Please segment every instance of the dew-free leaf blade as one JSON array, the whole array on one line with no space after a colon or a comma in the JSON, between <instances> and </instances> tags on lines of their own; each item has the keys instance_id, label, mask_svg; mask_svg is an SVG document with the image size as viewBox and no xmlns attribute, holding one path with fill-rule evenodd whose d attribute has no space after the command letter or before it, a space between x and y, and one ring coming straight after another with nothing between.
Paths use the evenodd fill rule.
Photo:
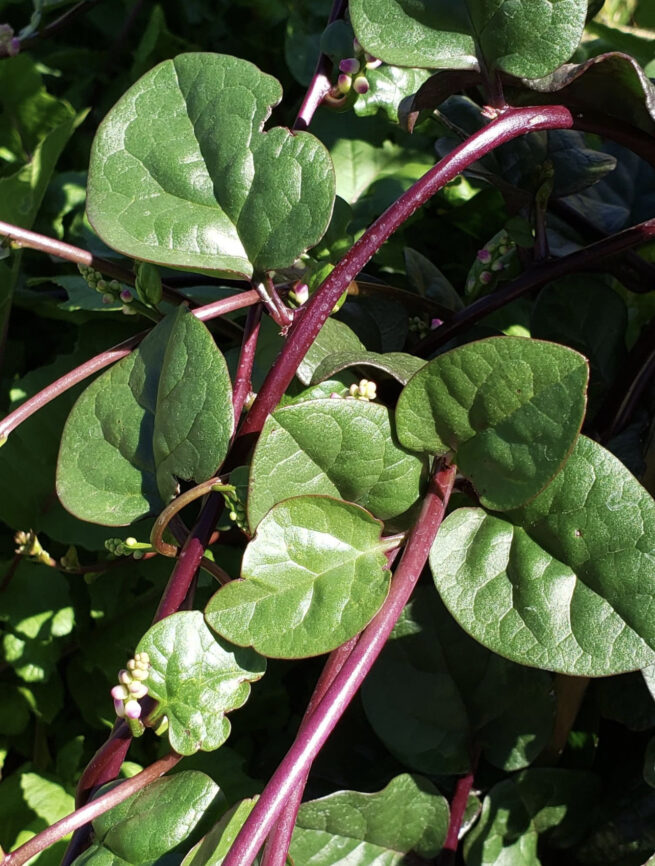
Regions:
<instances>
[{"instance_id":1,"label":"dew-free leaf blade","mask_svg":"<svg viewBox=\"0 0 655 866\"><path fill-rule=\"evenodd\" d=\"M478 56L490 71L500 70L513 75L532 78L546 75L570 58L581 39L587 11L587 0L536 0L413 0L352 0L350 7L351 20L357 37L366 50L389 63L404 66L458 68L476 68Z\"/></svg>"},{"instance_id":2,"label":"dew-free leaf blade","mask_svg":"<svg viewBox=\"0 0 655 866\"><path fill-rule=\"evenodd\" d=\"M371 367L389 374L404 385L426 363L422 360L413 355L400 352L379 353L363 350L361 351L338 351L326 356L314 370L312 378L312 383L318 383L345 369L355 366Z\"/></svg>"},{"instance_id":3,"label":"dew-free leaf blade","mask_svg":"<svg viewBox=\"0 0 655 866\"><path fill-rule=\"evenodd\" d=\"M442 848L448 827L449 811L447 801L428 780L421 777L406 774L395 777L382 791L366 795L355 791L340 791L323 798L305 803L300 808L289 854L296 863L310 863L320 866L355 863L365 866L395 866L405 861L405 855L412 851L425 858L434 858Z\"/></svg>"},{"instance_id":4,"label":"dew-free leaf blade","mask_svg":"<svg viewBox=\"0 0 655 866\"><path fill-rule=\"evenodd\" d=\"M379 404L353 399L335 398L309 401L279 409L268 419L258 442L251 465L248 510L250 525L254 529L268 510L277 503L295 496L311 494L331 495L361 505L383 520L398 516L411 507L420 496L424 462L397 444L387 408Z\"/></svg>"},{"instance_id":5,"label":"dew-free leaf blade","mask_svg":"<svg viewBox=\"0 0 655 866\"><path fill-rule=\"evenodd\" d=\"M161 264L213 273L238 274L248 278L254 273L289 266L300 253L320 240L328 225L333 205L335 182L331 159L322 144L307 132L294 133L278 127L264 133L262 129L272 107L280 101L283 92L278 81L243 59L212 53L190 53L162 62L136 82L105 117L94 142L89 173L88 214L93 226L106 243L127 255Z\"/></svg>"},{"instance_id":6,"label":"dew-free leaf blade","mask_svg":"<svg viewBox=\"0 0 655 866\"><path fill-rule=\"evenodd\" d=\"M655 663L655 629L652 612L655 601L655 502L616 457L591 440L580 436L571 457L558 477L531 503L500 518L475 508L459 509L445 520L430 554L430 563L437 588L449 610L467 632L493 651L524 664L581 676L605 676L642 668Z\"/></svg>"},{"instance_id":7,"label":"dew-free leaf blade","mask_svg":"<svg viewBox=\"0 0 655 866\"><path fill-rule=\"evenodd\" d=\"M437 357L415 375L400 395L396 410L397 436L406 447L439 455L452 451L460 471L472 481L483 505L500 510L518 507L539 493L561 468L570 452L580 429L585 409L589 365L581 354L559 345L518 337L496 337L465 345Z\"/></svg>"},{"instance_id":8,"label":"dew-free leaf blade","mask_svg":"<svg viewBox=\"0 0 655 866\"><path fill-rule=\"evenodd\" d=\"M242 646L252 646L259 652L269 657L300 658L328 652L344 643L364 628L381 606L388 592L390 573L386 568L385 544L380 537L381 523L361 507L324 496L302 496L281 502L272 508L259 524L256 535L245 550L242 568L243 579L226 584L212 597L205 611L206 620L213 629L228 640Z\"/></svg>"},{"instance_id":9,"label":"dew-free leaf blade","mask_svg":"<svg viewBox=\"0 0 655 866\"><path fill-rule=\"evenodd\" d=\"M134 351L96 379L81 395L70 414L63 432L57 470L57 491L63 506L81 519L108 525L125 525L161 509L176 491L178 478L199 482L211 477L225 457L234 424L229 374L223 357L206 327L184 308L180 308L162 320Z\"/></svg>"},{"instance_id":10,"label":"dew-free leaf blade","mask_svg":"<svg viewBox=\"0 0 655 866\"><path fill-rule=\"evenodd\" d=\"M197 611L181 611L168 617L152 626L139 642L137 652L148 652L151 665L146 683L149 695L158 702L154 718L168 717L168 734L172 748L180 754L189 755L199 750L210 751L219 747L230 734L230 723L225 714L243 705L250 694L250 683L263 677L266 661L251 649L232 646L220 638L215 638L205 624L201 613Z\"/></svg>"}]
</instances>

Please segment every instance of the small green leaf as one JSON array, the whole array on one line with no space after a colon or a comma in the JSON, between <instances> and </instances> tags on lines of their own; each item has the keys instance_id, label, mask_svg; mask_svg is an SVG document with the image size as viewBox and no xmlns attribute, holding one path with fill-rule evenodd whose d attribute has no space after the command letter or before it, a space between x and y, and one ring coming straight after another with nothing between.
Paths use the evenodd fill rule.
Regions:
<instances>
[{"instance_id":1,"label":"small green leaf","mask_svg":"<svg viewBox=\"0 0 655 866\"><path fill-rule=\"evenodd\" d=\"M315 370L326 357L338 352L365 352L365 348L354 332L345 324L333 318L328 318L297 369L297 376L303 384L309 385L312 381Z\"/></svg>"},{"instance_id":2,"label":"small green leaf","mask_svg":"<svg viewBox=\"0 0 655 866\"><path fill-rule=\"evenodd\" d=\"M166 715L169 723L168 734L172 748L180 754L189 755L199 750L210 751L219 747L230 734L230 723L224 714L242 706L250 694L250 683L261 678L265 671L266 661L251 650L231 646L225 641L215 638L205 624L201 612L184 611L176 613L153 625L138 643L137 652L147 652L150 657L151 667L146 683L149 695L157 701L158 705L152 717L157 720Z\"/></svg>"},{"instance_id":3,"label":"small green leaf","mask_svg":"<svg viewBox=\"0 0 655 866\"><path fill-rule=\"evenodd\" d=\"M225 808L225 801L216 784L206 774L196 771L184 771L157 780L94 820L93 825L96 844L74 861L78 865L108 866L117 863L116 858L132 865L151 864L187 840L210 809Z\"/></svg>"},{"instance_id":4,"label":"small green leaf","mask_svg":"<svg viewBox=\"0 0 655 866\"><path fill-rule=\"evenodd\" d=\"M480 819L464 840L464 856L467 866L490 866L501 863L510 866L538 866L537 843L538 835L550 829L549 841L567 847L583 835L593 815L599 792L599 780L593 774L575 770L541 768L524 771L510 780L503 781L494 786L484 800Z\"/></svg>"},{"instance_id":5,"label":"small green leaf","mask_svg":"<svg viewBox=\"0 0 655 866\"><path fill-rule=\"evenodd\" d=\"M225 457L233 427L231 387L225 362L207 328L182 306L159 323L137 349L95 380L83 393L72 410L64 428L57 470L57 491L63 506L81 519L113 526L127 524L159 510L177 492L178 479L200 481L211 478Z\"/></svg>"},{"instance_id":6,"label":"small green leaf","mask_svg":"<svg viewBox=\"0 0 655 866\"><path fill-rule=\"evenodd\" d=\"M389 63L404 66L459 68L476 68L478 56L490 71L498 69L513 75L531 78L547 75L572 55L582 36L587 10L587 0L458 0L352 0L349 9L355 34L366 50Z\"/></svg>"},{"instance_id":7,"label":"small green leaf","mask_svg":"<svg viewBox=\"0 0 655 866\"><path fill-rule=\"evenodd\" d=\"M206 620L212 628L230 641L243 646L251 645L264 655L279 658L298 658L326 653L346 642L365 627L381 606L388 592L390 573L386 568L385 544L380 537L381 524L361 507L324 496L302 496L282 502L272 508L259 524L256 535L245 550L242 569L243 579L229 583L215 594L206 608Z\"/></svg>"},{"instance_id":8,"label":"small green leaf","mask_svg":"<svg viewBox=\"0 0 655 866\"><path fill-rule=\"evenodd\" d=\"M447 801L428 780L421 777L406 774L395 777L381 792L366 794L353 791L340 791L323 798L305 803L300 808L289 853L295 863L317 866L344 866L355 863L359 866L397 866L406 861L405 855L413 851L423 858L434 858L442 848L448 828L449 812Z\"/></svg>"},{"instance_id":9,"label":"small green leaf","mask_svg":"<svg viewBox=\"0 0 655 866\"><path fill-rule=\"evenodd\" d=\"M335 180L331 160L324 146L308 132L293 133L278 126L264 133L263 124L283 94L279 82L245 60L213 53L190 53L162 62L136 82L111 110L99 128L92 150L89 174L88 211L90 221L103 240L124 254L156 263L198 271L250 277L255 273L290 266L297 256L321 239L328 225L333 205Z\"/></svg>"},{"instance_id":10,"label":"small green leaf","mask_svg":"<svg viewBox=\"0 0 655 866\"><path fill-rule=\"evenodd\" d=\"M560 671L571 675L604 676L639 669L655 663L655 626L651 613L655 592L655 503L618 459L592 440L580 436L572 456L556 479L531 503L500 518L475 508L460 509L449 516L442 526L430 554L430 564L438 590L453 615L468 633L492 650L522 664Z\"/></svg>"},{"instance_id":11,"label":"small green leaf","mask_svg":"<svg viewBox=\"0 0 655 866\"><path fill-rule=\"evenodd\" d=\"M383 354L363 350L358 352L350 351L340 351L332 353L323 359L314 371L311 382L318 383L345 369L355 366L371 367L385 372L404 385L419 369L425 365L425 361L410 354L399 352L391 352Z\"/></svg>"},{"instance_id":12,"label":"small green leaf","mask_svg":"<svg viewBox=\"0 0 655 866\"><path fill-rule=\"evenodd\" d=\"M491 764L507 771L520 769L528 765L545 746L552 731L554 708L551 675L515 664L490 652L468 636L448 613L432 588L419 587L394 628L392 636L365 682L362 695L365 711L374 730L393 754L413 769L436 775L468 772L471 765L471 746L475 744Z\"/></svg>"},{"instance_id":13,"label":"small green leaf","mask_svg":"<svg viewBox=\"0 0 655 866\"><path fill-rule=\"evenodd\" d=\"M388 409L382 405L354 399L325 399L304 402L279 409L266 422L254 453L251 466L248 510L250 525L253 530L272 506L285 499L308 494L325 494L359 504L382 520L396 517L409 509L419 499L424 468L423 461L396 444Z\"/></svg>"},{"instance_id":14,"label":"small green leaf","mask_svg":"<svg viewBox=\"0 0 655 866\"><path fill-rule=\"evenodd\" d=\"M496 337L462 346L434 359L414 376L400 395L396 411L398 439L406 447L439 455L452 451L460 471L472 481L483 505L493 509L504 510L519 506L539 493L560 470L571 450L580 429L585 409L588 366L583 356L565 347L520 337Z\"/></svg>"},{"instance_id":15,"label":"small green leaf","mask_svg":"<svg viewBox=\"0 0 655 866\"><path fill-rule=\"evenodd\" d=\"M366 78L370 87L365 94L358 96L354 104L354 110L357 115L362 116L374 115L380 110L384 111L392 122L398 123L398 106L403 99L415 93L428 77L429 73L422 69L408 69L384 64L376 68L366 71Z\"/></svg>"}]
</instances>

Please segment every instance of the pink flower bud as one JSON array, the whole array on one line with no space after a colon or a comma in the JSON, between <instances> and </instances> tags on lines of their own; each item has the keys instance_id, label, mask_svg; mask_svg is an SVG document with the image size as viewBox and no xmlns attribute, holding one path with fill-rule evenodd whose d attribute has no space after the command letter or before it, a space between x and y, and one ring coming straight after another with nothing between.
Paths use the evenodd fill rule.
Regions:
<instances>
[{"instance_id":1,"label":"pink flower bud","mask_svg":"<svg viewBox=\"0 0 655 866\"><path fill-rule=\"evenodd\" d=\"M482 271L479 276L479 279L482 284L487 285L492 281L493 277L492 273L489 271Z\"/></svg>"},{"instance_id":2,"label":"pink flower bud","mask_svg":"<svg viewBox=\"0 0 655 866\"><path fill-rule=\"evenodd\" d=\"M353 82L353 88L357 94L363 95L368 92L369 88L369 83L364 75L360 75L355 78Z\"/></svg>"},{"instance_id":3,"label":"pink flower bud","mask_svg":"<svg viewBox=\"0 0 655 866\"><path fill-rule=\"evenodd\" d=\"M125 706L123 701L114 699L114 707L116 715L120 718L125 717Z\"/></svg>"},{"instance_id":4,"label":"pink flower bud","mask_svg":"<svg viewBox=\"0 0 655 866\"><path fill-rule=\"evenodd\" d=\"M337 83L337 88L339 92L343 94L347 94L350 89L352 84L352 80L350 76L342 73L338 76Z\"/></svg>"},{"instance_id":5,"label":"pink flower bud","mask_svg":"<svg viewBox=\"0 0 655 866\"><path fill-rule=\"evenodd\" d=\"M138 719L141 715L141 707L137 700L131 699L126 702L124 706L125 716L130 719Z\"/></svg>"},{"instance_id":6,"label":"pink flower bud","mask_svg":"<svg viewBox=\"0 0 655 866\"><path fill-rule=\"evenodd\" d=\"M366 65L365 63L367 69L374 69L378 67L382 64L382 60L373 56L366 52L365 55Z\"/></svg>"},{"instance_id":7,"label":"pink flower bud","mask_svg":"<svg viewBox=\"0 0 655 866\"><path fill-rule=\"evenodd\" d=\"M489 250L485 248L479 250L477 254L477 258L480 262L485 263L489 262L491 258L491 254Z\"/></svg>"},{"instance_id":8,"label":"pink flower bud","mask_svg":"<svg viewBox=\"0 0 655 866\"><path fill-rule=\"evenodd\" d=\"M129 696L137 700L142 698L146 696L148 690L144 683L136 681L130 684L128 688Z\"/></svg>"},{"instance_id":9,"label":"pink flower bud","mask_svg":"<svg viewBox=\"0 0 655 866\"><path fill-rule=\"evenodd\" d=\"M129 697L128 687L127 689L125 685L116 685L111 690L111 695L115 701L122 701Z\"/></svg>"},{"instance_id":10,"label":"pink flower bud","mask_svg":"<svg viewBox=\"0 0 655 866\"><path fill-rule=\"evenodd\" d=\"M298 283L295 288L294 292L296 299L299 304L304 304L308 300L309 294L309 290L306 284Z\"/></svg>"},{"instance_id":11,"label":"pink flower bud","mask_svg":"<svg viewBox=\"0 0 655 866\"><path fill-rule=\"evenodd\" d=\"M339 71L346 74L353 75L360 71L360 61L355 58L347 58L340 61L339 66Z\"/></svg>"},{"instance_id":12,"label":"pink flower bud","mask_svg":"<svg viewBox=\"0 0 655 866\"><path fill-rule=\"evenodd\" d=\"M438 318L432 318L430 326L431 330L434 330L439 327L443 324L443 320L442 320Z\"/></svg>"},{"instance_id":13,"label":"pink flower bud","mask_svg":"<svg viewBox=\"0 0 655 866\"><path fill-rule=\"evenodd\" d=\"M123 289L120 293L120 300L125 303L131 303L133 300L133 296L129 289Z\"/></svg>"}]
</instances>

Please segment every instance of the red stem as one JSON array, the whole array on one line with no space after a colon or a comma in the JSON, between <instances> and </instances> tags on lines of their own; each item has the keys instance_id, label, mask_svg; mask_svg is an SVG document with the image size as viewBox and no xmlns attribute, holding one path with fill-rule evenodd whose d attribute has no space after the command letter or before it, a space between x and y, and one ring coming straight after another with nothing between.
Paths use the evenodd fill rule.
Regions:
<instances>
[{"instance_id":1,"label":"red stem","mask_svg":"<svg viewBox=\"0 0 655 866\"><path fill-rule=\"evenodd\" d=\"M6 855L2 861L2 866L20 866L49 846L96 818L153 782L177 764L182 758L176 753L172 752L167 755L133 777L122 782L106 793L45 829L21 846Z\"/></svg>"},{"instance_id":2,"label":"red stem","mask_svg":"<svg viewBox=\"0 0 655 866\"><path fill-rule=\"evenodd\" d=\"M250 307L246 321L241 351L233 391L233 405L235 422L236 426L239 421L243 407L252 389L252 373L263 308L261 304Z\"/></svg>"},{"instance_id":3,"label":"red stem","mask_svg":"<svg viewBox=\"0 0 655 866\"><path fill-rule=\"evenodd\" d=\"M458 779L453 798L451 802L449 826L440 861L440 866L449 866L454 860L458 845L460 829L474 780L474 767L466 775Z\"/></svg>"},{"instance_id":4,"label":"red stem","mask_svg":"<svg viewBox=\"0 0 655 866\"><path fill-rule=\"evenodd\" d=\"M85 804L96 788L100 785L117 777L132 739L128 726L123 720L117 720L108 739L95 754L85 769L78 783L76 793L76 803L78 807Z\"/></svg>"},{"instance_id":5,"label":"red stem","mask_svg":"<svg viewBox=\"0 0 655 866\"><path fill-rule=\"evenodd\" d=\"M412 592L420 576L436 534L443 519L454 481L456 468L440 461L422 505L420 516L412 531L391 585L389 594L382 608L362 634L355 648L314 712L298 735L291 748L266 786L223 862L223 866L250 866L279 814L308 769L364 680L383 647Z\"/></svg>"}]
</instances>

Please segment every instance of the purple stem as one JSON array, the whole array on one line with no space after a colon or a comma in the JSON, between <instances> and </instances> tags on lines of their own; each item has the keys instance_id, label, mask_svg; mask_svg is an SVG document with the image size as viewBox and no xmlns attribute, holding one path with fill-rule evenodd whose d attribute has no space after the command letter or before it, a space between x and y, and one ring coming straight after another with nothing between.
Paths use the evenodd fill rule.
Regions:
<instances>
[{"instance_id":1,"label":"purple stem","mask_svg":"<svg viewBox=\"0 0 655 866\"><path fill-rule=\"evenodd\" d=\"M382 245L421 205L474 162L500 145L529 132L547 129L572 128L574 121L571 111L562 106L541 106L508 110L469 138L441 160L380 216L353 246L309 300L292 325L290 336L281 351L263 385L243 425L240 435L244 437L260 431L266 419L290 383L300 363L343 292Z\"/></svg>"},{"instance_id":2,"label":"purple stem","mask_svg":"<svg viewBox=\"0 0 655 866\"><path fill-rule=\"evenodd\" d=\"M480 298L468 307L452 316L449 320L430 334L415 347L414 353L426 356L448 342L458 333L491 313L530 291L540 287L553 280L572 273L597 269L599 262L618 253L648 241L655 237L655 219L650 219L558 259L536 265L505 286L502 290Z\"/></svg>"},{"instance_id":3,"label":"purple stem","mask_svg":"<svg viewBox=\"0 0 655 866\"><path fill-rule=\"evenodd\" d=\"M96 788L100 785L117 777L132 739L127 724L122 720L117 720L109 737L96 753L85 769L78 783L76 793L76 803L78 807L85 804Z\"/></svg>"},{"instance_id":4,"label":"purple stem","mask_svg":"<svg viewBox=\"0 0 655 866\"><path fill-rule=\"evenodd\" d=\"M244 405L252 389L252 373L263 308L261 303L251 307L246 320L241 351L233 391L233 402L235 425L238 424Z\"/></svg>"},{"instance_id":5,"label":"purple stem","mask_svg":"<svg viewBox=\"0 0 655 866\"><path fill-rule=\"evenodd\" d=\"M449 866L454 862L459 840L459 833L474 780L474 766L466 775L458 779L450 808L450 817L448 830L440 861L440 866Z\"/></svg>"},{"instance_id":6,"label":"purple stem","mask_svg":"<svg viewBox=\"0 0 655 866\"><path fill-rule=\"evenodd\" d=\"M376 660L419 579L435 537L443 519L455 477L456 467L447 465L441 460L432 479L428 492L423 502L419 518L411 533L399 565L392 581L390 592L381 609L363 633L340 672L295 740L293 745L268 783L237 837L224 861L222 866L250 866L278 816L309 768Z\"/></svg>"},{"instance_id":7,"label":"purple stem","mask_svg":"<svg viewBox=\"0 0 655 866\"><path fill-rule=\"evenodd\" d=\"M52 400L86 378L127 356L142 340L149 331L143 331L91 359L58 379L50 385L27 400L0 422L0 442L28 418ZM192 310L193 314L203 322L236 310L250 306L260 300L258 295L254 290L241 293Z\"/></svg>"},{"instance_id":8,"label":"purple stem","mask_svg":"<svg viewBox=\"0 0 655 866\"><path fill-rule=\"evenodd\" d=\"M20 847L7 854L2 861L3 866L20 866L52 844L101 815L139 791L171 769L182 759L177 753L171 752L136 775L122 782L111 790L42 831Z\"/></svg>"}]
</instances>

